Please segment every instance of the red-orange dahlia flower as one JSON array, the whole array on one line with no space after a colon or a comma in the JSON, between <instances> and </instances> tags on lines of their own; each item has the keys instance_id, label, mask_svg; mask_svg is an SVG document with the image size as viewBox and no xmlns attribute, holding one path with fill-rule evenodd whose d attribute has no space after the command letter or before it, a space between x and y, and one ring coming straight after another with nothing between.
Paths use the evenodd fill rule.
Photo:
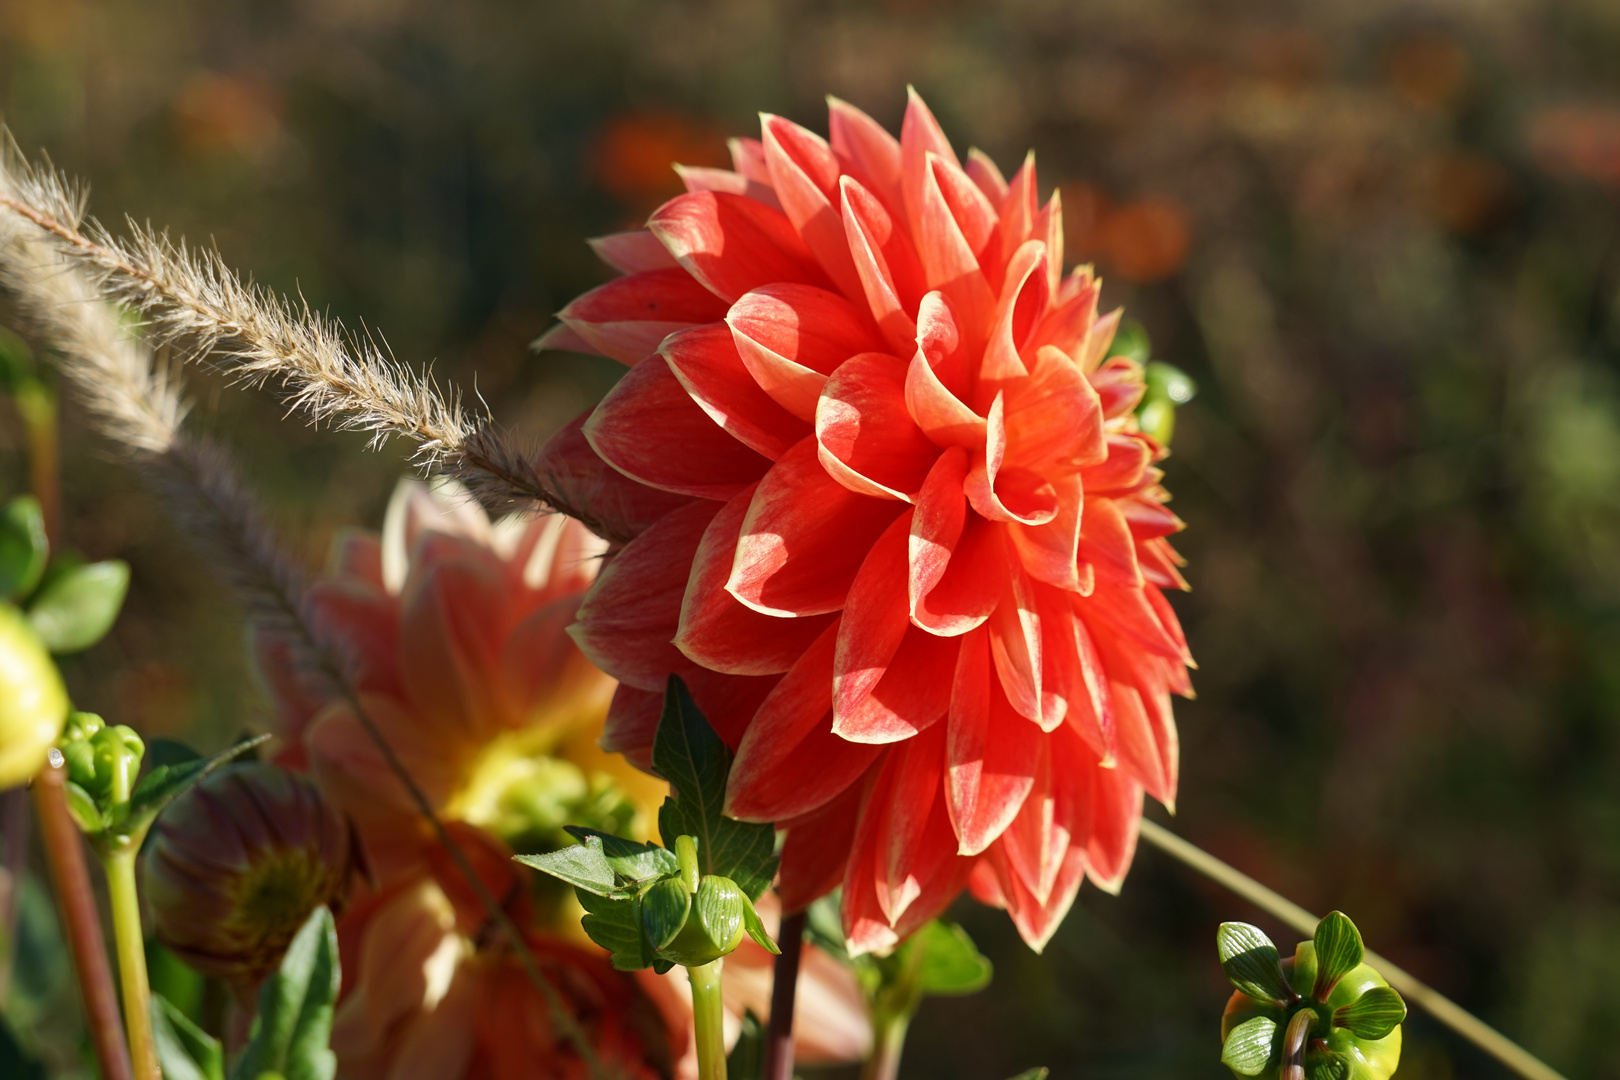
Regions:
<instances>
[{"instance_id":1,"label":"red-orange dahlia flower","mask_svg":"<svg viewBox=\"0 0 1620 1080\"><path fill-rule=\"evenodd\" d=\"M1173 800L1178 750L1168 694L1189 692L1186 643L1161 589L1185 587L1166 536L1180 528L1153 464L1165 451L1138 429L1132 412L1144 389L1139 365L1108 353L1119 315L1097 316L1098 283L1086 266L1063 277L1059 200L1039 207L1032 159L1009 182L978 152L963 167L924 103L913 93L898 141L853 106L832 101L830 141L776 116L763 117L763 139L734 142L735 172L685 169L688 191L653 213L646 230L597 240L597 252L625 275L568 304L547 344L598 352L633 366L601 405L550 443L542 464L580 495L593 525L620 543L587 597L573 632L586 654L621 681L603 744L644 760L665 676L679 672L737 755L728 793L729 813L787 828L780 889L790 909L842 882L845 928L853 949L884 949L937 913L964 887L1007 908L1031 945L1045 943L1085 878L1117 888L1133 852L1142 793Z\"/></svg>"}]
</instances>

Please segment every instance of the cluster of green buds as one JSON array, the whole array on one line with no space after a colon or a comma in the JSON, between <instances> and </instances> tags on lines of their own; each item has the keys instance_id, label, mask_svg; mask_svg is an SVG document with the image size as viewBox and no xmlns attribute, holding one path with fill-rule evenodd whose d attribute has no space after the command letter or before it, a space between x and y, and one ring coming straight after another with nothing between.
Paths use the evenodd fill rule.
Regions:
<instances>
[{"instance_id":1,"label":"cluster of green buds","mask_svg":"<svg viewBox=\"0 0 1620 1080\"><path fill-rule=\"evenodd\" d=\"M67 773L65 789L69 809L82 830L92 836L116 835L128 817L131 799L145 754L145 743L134 730L124 725L108 725L96 714L75 711L68 719L58 745Z\"/></svg>"},{"instance_id":2,"label":"cluster of green buds","mask_svg":"<svg viewBox=\"0 0 1620 1080\"><path fill-rule=\"evenodd\" d=\"M1120 327L1111 346L1111 355L1127 357L1142 365L1145 389L1135 411L1140 429L1162 446L1169 447L1174 429L1176 407L1191 402L1197 391L1196 383L1185 372L1167 362L1151 359L1151 344L1144 328L1139 323L1129 322Z\"/></svg>"},{"instance_id":3,"label":"cluster of green buds","mask_svg":"<svg viewBox=\"0 0 1620 1080\"><path fill-rule=\"evenodd\" d=\"M101 639L114 622L128 587L128 566L118 560L89 564L69 552L52 561L40 503L29 495L11 499L0 511L0 790L29 781L42 767L69 713L69 699L51 655L81 651Z\"/></svg>"},{"instance_id":4,"label":"cluster of green buds","mask_svg":"<svg viewBox=\"0 0 1620 1080\"><path fill-rule=\"evenodd\" d=\"M1223 1061L1237 1076L1287 1080L1385 1080L1394 1073L1399 1061L1406 1008L1401 996L1365 961L1361 934L1347 916L1335 910L1318 923L1313 940L1299 943L1292 959L1282 961L1272 941L1259 929L1247 923L1222 923L1216 939L1222 966L1235 989L1222 1020Z\"/></svg>"}]
</instances>

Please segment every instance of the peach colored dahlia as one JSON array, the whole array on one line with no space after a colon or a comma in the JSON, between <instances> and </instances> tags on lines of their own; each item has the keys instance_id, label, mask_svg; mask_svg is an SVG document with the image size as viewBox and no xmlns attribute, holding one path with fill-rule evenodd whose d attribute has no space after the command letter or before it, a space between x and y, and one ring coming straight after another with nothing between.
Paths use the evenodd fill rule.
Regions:
<instances>
[{"instance_id":1,"label":"peach colored dahlia","mask_svg":"<svg viewBox=\"0 0 1620 1080\"><path fill-rule=\"evenodd\" d=\"M1132 412L1144 389L1139 365L1109 352L1119 313L1097 316L1099 283L1086 266L1063 276L1059 200L1038 207L1033 159L1008 181L978 152L963 166L920 97L912 95L898 142L862 112L834 99L828 140L776 116L763 117L763 139L734 142L735 171L683 169L688 191L655 211L645 230L596 240L596 250L624 275L570 303L546 345L599 352L631 367L599 407L554 438L541 461L600 533L617 543L571 631L587 656L620 680L603 744L644 762L666 675L680 673L737 755L727 798L730 813L787 829L780 889L789 910L842 883L845 929L855 950L885 949L943 909L963 888L1008 909L1025 939L1037 948L1049 938L1085 878L1114 889L1132 857L1143 791L1169 804L1176 788L1177 742L1168 695L1189 692L1187 647L1162 589L1185 587L1166 536L1180 529L1154 465L1166 452L1139 430Z\"/></svg>"}]
</instances>

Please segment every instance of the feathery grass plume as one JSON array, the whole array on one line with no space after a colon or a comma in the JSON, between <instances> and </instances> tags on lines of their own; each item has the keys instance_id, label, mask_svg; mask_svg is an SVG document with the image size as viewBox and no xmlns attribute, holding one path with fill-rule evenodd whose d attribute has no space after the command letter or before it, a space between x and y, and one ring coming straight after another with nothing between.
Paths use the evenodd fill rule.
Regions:
<instances>
[{"instance_id":1,"label":"feathery grass plume","mask_svg":"<svg viewBox=\"0 0 1620 1080\"><path fill-rule=\"evenodd\" d=\"M465 853L434 812L425 794L362 707L337 644L329 641L305 611L300 578L222 450L181 431L188 407L172 374L157 367L151 349L120 322L118 311L77 263L48 239L56 231L26 215L0 215L0 285L14 293L24 314L61 354L60 368L85 404L99 431L124 451L130 461L159 487L181 529L206 545L226 580L241 594L255 622L283 638L312 678L325 681L348 703L497 927L508 937L529 979L546 1000L552 1023L574 1047L593 1078L605 1073L587 1036L524 944L521 932L483 884ZM50 187L58 212L83 204L71 188L53 181ZM16 172L0 168L0 201L14 207Z\"/></svg>"},{"instance_id":2,"label":"feathery grass plume","mask_svg":"<svg viewBox=\"0 0 1620 1080\"><path fill-rule=\"evenodd\" d=\"M340 323L316 313L302 297L292 301L243 280L214 252L196 248L130 220L128 239L120 239L85 214L84 188L52 169L29 164L5 132L0 206L37 227L52 244L83 268L95 289L145 315L147 339L155 345L175 345L192 360L214 355L227 369L254 386L275 380L284 388L286 402L315 421L372 433L374 445L397 433L415 442L417 464L455 476L491 511L544 505L567 513L572 509L555 484L483 414L469 414L456 390L444 391L429 371L419 374L384 354L370 337L352 335Z\"/></svg>"}]
</instances>

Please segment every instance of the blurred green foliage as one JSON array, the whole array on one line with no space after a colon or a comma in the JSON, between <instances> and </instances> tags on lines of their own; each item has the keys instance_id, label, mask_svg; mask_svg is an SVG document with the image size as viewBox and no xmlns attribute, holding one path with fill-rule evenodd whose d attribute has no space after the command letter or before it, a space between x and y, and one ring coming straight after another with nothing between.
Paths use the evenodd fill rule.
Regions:
<instances>
[{"instance_id":1,"label":"blurred green foliage","mask_svg":"<svg viewBox=\"0 0 1620 1080\"><path fill-rule=\"evenodd\" d=\"M978 144L1008 167L1033 145L1045 185L1063 184L1070 255L1099 263L1108 304L1122 303L1201 392L1179 415L1168 473L1196 591L1177 600L1199 663L1197 701L1180 706L1184 769L1177 828L1315 910L1349 911L1371 943L1575 1076L1620 1070L1620 682L1620 9L1610 0L1444 5L907 0L861 3L318 0L200 5L173 0L10 0L0 7L0 109L24 146L93 181L100 216L136 215L219 247L229 263L387 337L399 354L488 399L500 419L539 439L610 385L614 365L524 351L554 309L603 277L582 240L637 221L675 188L667 162L713 163L763 109L823 128L822 94L832 91L894 126L914 81L960 146ZM1267 920L1145 850L1118 899L1087 889L1043 958L1026 954L1002 916L964 905L957 913L997 966L995 992L924 1007L905 1058L909 1075L982 1079L1045 1062L1057 1077L1219 1076L1217 1020L1225 994L1207 942L1222 919ZM64 663L79 705L154 734L221 743L263 706L242 657L239 614L155 507L81 430L70 410L64 424L64 542L133 565L129 607L108 641ZM402 456L282 419L275 403L197 375L198 423L227 436L303 556L317 564L336 528L377 522ZM1503 1074L1416 1014L1400 1076L1412 1080ZM22 436L0 419L0 490L23 487Z\"/></svg>"}]
</instances>

